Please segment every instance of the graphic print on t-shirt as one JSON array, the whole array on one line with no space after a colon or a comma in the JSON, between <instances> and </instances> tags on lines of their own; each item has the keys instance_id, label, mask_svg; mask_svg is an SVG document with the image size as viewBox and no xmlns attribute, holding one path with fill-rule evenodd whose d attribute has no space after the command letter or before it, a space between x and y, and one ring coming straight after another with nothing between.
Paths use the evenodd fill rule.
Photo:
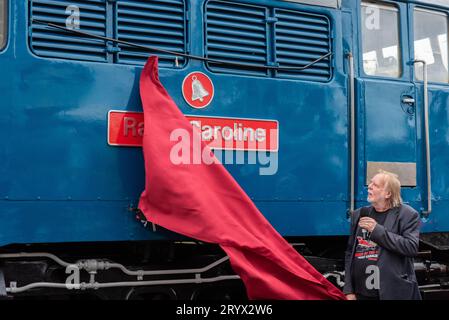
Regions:
<instances>
[{"instance_id":1,"label":"graphic print on t-shirt","mask_svg":"<svg viewBox=\"0 0 449 320\"><path fill-rule=\"evenodd\" d=\"M379 282L373 281L375 280L373 270L378 270L377 265L381 250L381 247L375 242L371 240L371 234L370 232L359 227L356 232L356 246L353 261L352 270L352 274L354 286L354 292L359 295L367 297L379 297ZM389 211L381 213L377 212L372 208L369 213L368 217L374 219L378 224L383 226Z\"/></svg>"},{"instance_id":2,"label":"graphic print on t-shirt","mask_svg":"<svg viewBox=\"0 0 449 320\"><path fill-rule=\"evenodd\" d=\"M370 240L370 234L368 233L362 233L362 236L357 236L357 245L354 257L357 259L362 260L366 259L372 261L377 261L378 259L379 253L379 249L378 245L374 242Z\"/></svg>"}]
</instances>

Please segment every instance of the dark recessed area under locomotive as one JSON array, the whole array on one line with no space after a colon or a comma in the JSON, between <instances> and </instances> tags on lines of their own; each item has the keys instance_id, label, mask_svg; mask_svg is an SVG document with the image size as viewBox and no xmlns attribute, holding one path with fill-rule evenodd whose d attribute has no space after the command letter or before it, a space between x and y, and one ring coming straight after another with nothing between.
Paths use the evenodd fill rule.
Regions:
<instances>
[{"instance_id":1,"label":"dark recessed area under locomotive","mask_svg":"<svg viewBox=\"0 0 449 320\"><path fill-rule=\"evenodd\" d=\"M129 270L172 270L201 268L224 257L224 253L219 246L195 241L186 240L173 242L161 241L122 242L9 245L0 249L0 255L22 252L31 253L49 253L62 260L72 263L84 261L110 262L120 264ZM3 295L2 299L27 300L31 299L50 300L190 300L247 300L245 288L240 279L225 280L212 283L176 283L177 280L194 279L196 275L153 275L142 277L140 281L171 280L173 284L140 286L129 285L121 287L97 289L93 288L77 289L36 287L23 292ZM415 262L416 273L424 299L449 299L449 251L444 248L438 248L438 240L445 239L446 234L425 235L425 240L420 242L420 253ZM337 287L341 287L344 282L344 261L341 254L345 249L347 237L302 237L287 239L299 253L303 255L312 265ZM5 293L5 288L20 287L35 283L65 283L70 275L66 269L51 259L43 257L0 259L0 275L4 281L4 286L0 291ZM110 269L94 271L96 283L138 282L135 276L126 275L118 269ZM201 279L235 275L228 261L226 261L201 274ZM90 273L84 270L80 274L80 283L90 283Z\"/></svg>"}]
</instances>

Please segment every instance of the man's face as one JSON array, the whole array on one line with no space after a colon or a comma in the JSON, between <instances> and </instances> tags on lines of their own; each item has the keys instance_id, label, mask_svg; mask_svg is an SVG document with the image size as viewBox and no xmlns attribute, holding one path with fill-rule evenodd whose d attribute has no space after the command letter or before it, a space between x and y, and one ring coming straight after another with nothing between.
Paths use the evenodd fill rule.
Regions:
<instances>
[{"instance_id":1,"label":"man's face","mask_svg":"<svg viewBox=\"0 0 449 320\"><path fill-rule=\"evenodd\" d=\"M384 185L381 174L377 174L372 178L370 183L368 186L368 202L369 202L374 205L384 205L387 201L388 198L390 198L391 194L385 190Z\"/></svg>"}]
</instances>

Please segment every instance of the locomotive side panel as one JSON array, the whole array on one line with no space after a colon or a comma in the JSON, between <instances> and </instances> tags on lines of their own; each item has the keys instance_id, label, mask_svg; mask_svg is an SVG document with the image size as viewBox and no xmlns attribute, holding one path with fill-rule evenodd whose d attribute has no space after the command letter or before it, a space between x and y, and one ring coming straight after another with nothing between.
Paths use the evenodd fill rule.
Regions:
<instances>
[{"instance_id":1,"label":"locomotive side panel","mask_svg":"<svg viewBox=\"0 0 449 320\"><path fill-rule=\"evenodd\" d=\"M169 11L176 30L183 28L184 35L170 42L169 47L183 41L175 50L187 49L191 54L216 56L231 61L235 58L229 51L242 52L242 62L251 62L252 55L244 56L249 49L235 39L234 32L250 39L260 37L260 28L265 30L263 51L267 62L296 66L305 64L329 50L333 55L310 73L282 73L252 74L246 70L221 69L192 59L178 60L178 68L174 60L161 55L161 80L183 113L191 115L262 119L276 119L279 123L279 151L269 157L276 174L259 175L261 165L225 165L276 228L285 236L345 234L346 230L348 141L346 79L342 71L345 62L342 49L340 12L332 8L307 6L302 4L249 1L245 4L217 1L164 7L150 8L136 4L112 4L99 1L91 5L79 4L79 28L100 35L116 34L123 39L151 45L154 41L164 47L162 34L144 42L139 37L151 35L142 19L152 17L162 32L174 32L160 20ZM110 110L141 111L138 82L145 54L124 47L117 51L112 44L99 40L84 40L30 20L49 20L61 24L76 23L77 11L65 3L53 7L44 1L13 4L11 8L11 41L9 49L0 55L4 65L3 98L2 131L10 137L5 143L1 190L8 226L1 236L3 244L14 242L47 242L157 239L166 236L145 232L127 209L135 206L145 184L141 148L116 147L107 145L107 115ZM213 103L202 110L191 108L182 97L181 88L185 76L194 71L202 71L210 77L216 89ZM238 13L243 10L253 13L262 27L253 27ZM224 33L216 32L219 16L227 13L231 17L223 20ZM312 49L295 61L295 53L308 47ZM112 22L108 20L111 8L117 16ZM270 17L278 20L279 26L274 30ZM188 25L177 18L184 15L189 17ZM18 225L27 232L15 234ZM260 11L267 15L262 20L257 17Z\"/></svg>"}]
</instances>

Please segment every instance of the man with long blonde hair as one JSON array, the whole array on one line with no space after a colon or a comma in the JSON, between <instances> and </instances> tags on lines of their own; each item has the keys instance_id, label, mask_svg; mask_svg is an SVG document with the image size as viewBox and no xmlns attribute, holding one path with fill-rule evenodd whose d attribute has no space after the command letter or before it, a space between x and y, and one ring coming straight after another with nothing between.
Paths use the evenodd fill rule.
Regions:
<instances>
[{"instance_id":1,"label":"man with long blonde hair","mask_svg":"<svg viewBox=\"0 0 449 320\"><path fill-rule=\"evenodd\" d=\"M401 185L397 175L382 170L371 179L368 188L368 201L371 205L354 211L351 216L351 232L345 258L345 281L344 292L349 300L421 299L414 269L413 257L418 253L420 220L417 212L410 206L403 204L400 191Z\"/></svg>"}]
</instances>

